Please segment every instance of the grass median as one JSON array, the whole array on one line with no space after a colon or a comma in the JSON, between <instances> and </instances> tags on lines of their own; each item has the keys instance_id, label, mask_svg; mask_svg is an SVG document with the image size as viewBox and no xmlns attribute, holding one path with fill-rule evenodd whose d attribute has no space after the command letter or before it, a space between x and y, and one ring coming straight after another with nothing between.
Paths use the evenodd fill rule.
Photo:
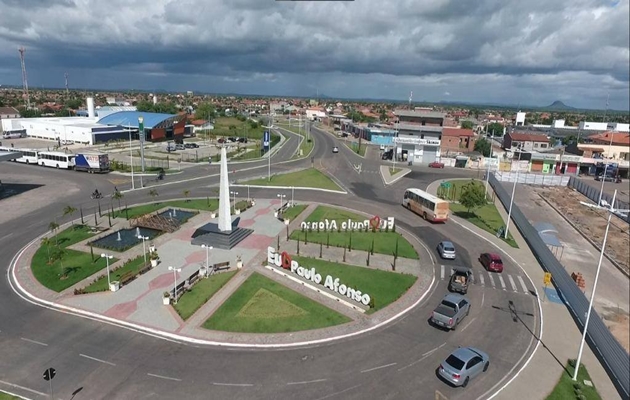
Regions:
<instances>
[{"instance_id":1,"label":"grass median","mask_svg":"<svg viewBox=\"0 0 630 400\"><path fill-rule=\"evenodd\" d=\"M575 382L572 379L574 372L575 360L570 360L567 364L566 369L562 373L560 379L549 396L547 396L546 400L561 400L572 399L595 400L601 400L601 396L597 392L595 386L588 386L584 384L584 380L592 382L587 370L582 363L578 372L578 378Z\"/></svg>"},{"instance_id":2,"label":"grass median","mask_svg":"<svg viewBox=\"0 0 630 400\"><path fill-rule=\"evenodd\" d=\"M282 213L281 217L284 219L287 219L291 221L293 220L303 212L307 207L308 206L303 204L301 205L296 205L292 207L290 207Z\"/></svg>"},{"instance_id":3,"label":"grass median","mask_svg":"<svg viewBox=\"0 0 630 400\"><path fill-rule=\"evenodd\" d=\"M370 296L373 301L374 307L369 309L366 313L373 313L389 305L401 297L416 281L418 277L408 274L404 274L368 268L337 263L311 258L295 256L292 258L305 268L315 268L322 277L329 275L336 278L346 286L360 290Z\"/></svg>"},{"instance_id":4,"label":"grass median","mask_svg":"<svg viewBox=\"0 0 630 400\"><path fill-rule=\"evenodd\" d=\"M316 169L311 168L295 172L283 174L276 174L272 175L270 180L266 178L257 179L241 182L238 184L245 185L272 186L295 187L299 187L318 188L337 191L342 191L342 189L328 176Z\"/></svg>"},{"instance_id":5,"label":"grass median","mask_svg":"<svg viewBox=\"0 0 630 400\"><path fill-rule=\"evenodd\" d=\"M144 256L140 256L130 260L121 267L115 270L110 272L110 282L120 281L122 277L128 273L133 273L137 274L140 269L144 266ZM109 290L108 285L107 273L105 275L99 278L82 290L83 293L94 293ZM147 264L149 261L147 256L147 258Z\"/></svg>"},{"instance_id":6,"label":"grass median","mask_svg":"<svg viewBox=\"0 0 630 400\"><path fill-rule=\"evenodd\" d=\"M327 327L350 322L350 318L336 312L272 280L257 273L253 273L219 308L209 319L204 322L203 327L207 329L232 332L255 333L270 333L293 332Z\"/></svg>"},{"instance_id":7,"label":"grass median","mask_svg":"<svg viewBox=\"0 0 630 400\"><path fill-rule=\"evenodd\" d=\"M218 209L218 199L214 198L209 198L205 199L177 200L173 201L157 202L138 206L130 207L126 210L124 209L114 211L113 217L130 218L130 219L139 217L156 211L165 208L175 208L190 209L204 211L214 211Z\"/></svg>"},{"instance_id":8,"label":"grass median","mask_svg":"<svg viewBox=\"0 0 630 400\"><path fill-rule=\"evenodd\" d=\"M312 135L306 135L305 129L300 129L295 126L290 126L287 124L279 124L278 126L289 131L294 133L302 137L300 145L297 152L294 157L296 158L303 157L309 155L312 150L314 146L314 141ZM299 154L301 150L301 155Z\"/></svg>"},{"instance_id":9,"label":"grass median","mask_svg":"<svg viewBox=\"0 0 630 400\"><path fill-rule=\"evenodd\" d=\"M365 157L366 152L367 148L367 145L362 143L359 147L359 144L355 142L349 142L351 143L346 142L345 145L351 150L362 157Z\"/></svg>"},{"instance_id":10,"label":"grass median","mask_svg":"<svg viewBox=\"0 0 630 400\"><path fill-rule=\"evenodd\" d=\"M94 257L89 253L68 249L67 247L87 239L95 235L85 225L74 225L49 238L45 238L33 257L31 263L31 270L36 279L44 286L56 292L60 292L101 270L106 267L106 261L97 255ZM117 259L111 259L110 264L115 263Z\"/></svg>"},{"instance_id":11,"label":"grass median","mask_svg":"<svg viewBox=\"0 0 630 400\"><path fill-rule=\"evenodd\" d=\"M214 274L207 278L202 278L193 286L191 290L183 294L178 301L177 304L173 304L173 307L183 320L187 320L226 284L238 271L229 271L220 273Z\"/></svg>"}]
</instances>

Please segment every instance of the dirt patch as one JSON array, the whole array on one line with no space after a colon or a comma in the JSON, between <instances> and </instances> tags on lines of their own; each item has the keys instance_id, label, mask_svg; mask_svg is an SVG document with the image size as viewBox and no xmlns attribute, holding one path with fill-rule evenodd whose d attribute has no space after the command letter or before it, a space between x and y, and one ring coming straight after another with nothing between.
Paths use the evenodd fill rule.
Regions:
<instances>
[{"instance_id":1,"label":"dirt patch","mask_svg":"<svg viewBox=\"0 0 630 400\"><path fill-rule=\"evenodd\" d=\"M581 205L580 201L590 202L590 200L577 191L564 187L554 187L552 188L536 189L536 192L543 196L547 200L580 230L596 244L602 244L607 222L607 213ZM606 248L606 254L613 259L627 271L630 271L630 243L629 224L613 216L610 227Z\"/></svg>"},{"instance_id":2,"label":"dirt patch","mask_svg":"<svg viewBox=\"0 0 630 400\"><path fill-rule=\"evenodd\" d=\"M603 318L605 324L613 335L620 343L624 347L627 352L630 352L630 319L628 315L622 311L614 309L608 307L604 307L604 311L601 315Z\"/></svg>"}]
</instances>

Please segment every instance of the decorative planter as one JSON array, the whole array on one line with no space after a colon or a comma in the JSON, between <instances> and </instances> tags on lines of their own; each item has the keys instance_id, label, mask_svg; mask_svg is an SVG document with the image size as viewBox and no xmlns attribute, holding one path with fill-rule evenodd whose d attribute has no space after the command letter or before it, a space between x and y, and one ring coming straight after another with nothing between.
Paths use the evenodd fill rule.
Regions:
<instances>
[{"instance_id":1,"label":"decorative planter","mask_svg":"<svg viewBox=\"0 0 630 400\"><path fill-rule=\"evenodd\" d=\"M169 305L170 303L170 297L163 297L163 305Z\"/></svg>"},{"instance_id":2,"label":"decorative planter","mask_svg":"<svg viewBox=\"0 0 630 400\"><path fill-rule=\"evenodd\" d=\"M255 205L255 201L251 201L251 206L253 207Z\"/></svg>"},{"instance_id":3,"label":"decorative planter","mask_svg":"<svg viewBox=\"0 0 630 400\"><path fill-rule=\"evenodd\" d=\"M241 210L240 209L236 209L235 211L235 215L239 215L241 212Z\"/></svg>"},{"instance_id":4,"label":"decorative planter","mask_svg":"<svg viewBox=\"0 0 630 400\"><path fill-rule=\"evenodd\" d=\"M243 267L243 262L241 261L237 261L237 268L239 269Z\"/></svg>"},{"instance_id":5,"label":"decorative planter","mask_svg":"<svg viewBox=\"0 0 630 400\"><path fill-rule=\"evenodd\" d=\"M212 219L216 218L216 213L211 213L211 217Z\"/></svg>"},{"instance_id":6,"label":"decorative planter","mask_svg":"<svg viewBox=\"0 0 630 400\"><path fill-rule=\"evenodd\" d=\"M151 252L155 252L156 250L156 249L155 245L151 244L153 245L150 245L149 250Z\"/></svg>"},{"instance_id":7,"label":"decorative planter","mask_svg":"<svg viewBox=\"0 0 630 400\"><path fill-rule=\"evenodd\" d=\"M110 282L110 288L109 286L110 291L115 292L119 290L120 288L120 282L118 281L114 281Z\"/></svg>"},{"instance_id":8,"label":"decorative planter","mask_svg":"<svg viewBox=\"0 0 630 400\"><path fill-rule=\"evenodd\" d=\"M158 260L156 259L151 259L150 262L151 262L151 266L153 267L157 267L158 263Z\"/></svg>"},{"instance_id":9,"label":"decorative planter","mask_svg":"<svg viewBox=\"0 0 630 400\"><path fill-rule=\"evenodd\" d=\"M285 219L284 222L285 225L289 225L290 223L290 219Z\"/></svg>"},{"instance_id":10,"label":"decorative planter","mask_svg":"<svg viewBox=\"0 0 630 400\"><path fill-rule=\"evenodd\" d=\"M277 212L278 211L274 212L274 217L277 218L278 218L279 213Z\"/></svg>"},{"instance_id":11,"label":"decorative planter","mask_svg":"<svg viewBox=\"0 0 630 400\"><path fill-rule=\"evenodd\" d=\"M202 277L203 277L207 276L208 272L208 269L205 267L201 267L199 271L199 275Z\"/></svg>"}]
</instances>

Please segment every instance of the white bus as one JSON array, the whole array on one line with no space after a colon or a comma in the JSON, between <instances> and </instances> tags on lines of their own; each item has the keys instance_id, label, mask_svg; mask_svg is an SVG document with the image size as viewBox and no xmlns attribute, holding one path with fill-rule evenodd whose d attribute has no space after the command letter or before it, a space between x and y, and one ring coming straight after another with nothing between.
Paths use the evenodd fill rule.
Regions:
<instances>
[{"instance_id":1,"label":"white bus","mask_svg":"<svg viewBox=\"0 0 630 400\"><path fill-rule=\"evenodd\" d=\"M38 153L38 164L41 166L53 167L59 169L74 169L75 163L75 155L61 152L55 152L43 151Z\"/></svg>"},{"instance_id":2,"label":"white bus","mask_svg":"<svg viewBox=\"0 0 630 400\"><path fill-rule=\"evenodd\" d=\"M439 198L420 189L411 188L406 190L403 200L403 206L421 216L426 220L437 222L443 222L448 220L449 216L449 203L446 201Z\"/></svg>"},{"instance_id":3,"label":"white bus","mask_svg":"<svg viewBox=\"0 0 630 400\"><path fill-rule=\"evenodd\" d=\"M0 152L17 152L22 153L22 156L12 161L23 163L30 164L38 165L37 153L38 154L36 150L27 149L13 148L2 146L0 148Z\"/></svg>"}]
</instances>

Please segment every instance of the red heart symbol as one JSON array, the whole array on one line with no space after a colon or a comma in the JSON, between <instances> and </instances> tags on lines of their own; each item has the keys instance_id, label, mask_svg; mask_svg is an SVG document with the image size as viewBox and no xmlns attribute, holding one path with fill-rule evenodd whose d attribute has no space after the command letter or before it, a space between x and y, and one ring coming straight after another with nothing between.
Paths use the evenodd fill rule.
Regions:
<instances>
[{"instance_id":1,"label":"red heart symbol","mask_svg":"<svg viewBox=\"0 0 630 400\"><path fill-rule=\"evenodd\" d=\"M292 261L292 260L289 254L286 251L281 254L281 258L282 262L281 261L282 268L286 269L290 269Z\"/></svg>"},{"instance_id":2,"label":"red heart symbol","mask_svg":"<svg viewBox=\"0 0 630 400\"><path fill-rule=\"evenodd\" d=\"M370 219L370 224L373 230L377 229L380 225L381 220L379 216L374 216L374 217Z\"/></svg>"}]
</instances>

